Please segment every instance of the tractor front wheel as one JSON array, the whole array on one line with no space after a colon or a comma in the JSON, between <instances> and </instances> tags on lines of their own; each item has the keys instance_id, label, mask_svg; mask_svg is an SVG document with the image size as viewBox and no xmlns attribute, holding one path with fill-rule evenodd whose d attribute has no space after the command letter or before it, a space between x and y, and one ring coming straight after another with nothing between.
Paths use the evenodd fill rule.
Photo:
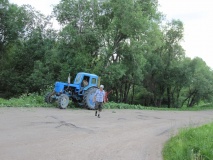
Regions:
<instances>
[{"instance_id":1,"label":"tractor front wheel","mask_svg":"<svg viewBox=\"0 0 213 160\"><path fill-rule=\"evenodd\" d=\"M95 109L95 102L93 102L93 99L95 95L95 93L98 88L93 88L95 87L91 88L90 88L86 91L85 91L83 99L83 103L86 108L91 109Z\"/></svg>"},{"instance_id":2,"label":"tractor front wheel","mask_svg":"<svg viewBox=\"0 0 213 160\"><path fill-rule=\"evenodd\" d=\"M61 94L59 98L58 99L58 104L59 108L64 109L66 109L69 103L69 97L65 94Z\"/></svg>"},{"instance_id":3,"label":"tractor front wheel","mask_svg":"<svg viewBox=\"0 0 213 160\"><path fill-rule=\"evenodd\" d=\"M54 92L50 92L46 94L45 97L45 102L48 103L52 103L56 100L55 99L51 97L56 93Z\"/></svg>"}]
</instances>

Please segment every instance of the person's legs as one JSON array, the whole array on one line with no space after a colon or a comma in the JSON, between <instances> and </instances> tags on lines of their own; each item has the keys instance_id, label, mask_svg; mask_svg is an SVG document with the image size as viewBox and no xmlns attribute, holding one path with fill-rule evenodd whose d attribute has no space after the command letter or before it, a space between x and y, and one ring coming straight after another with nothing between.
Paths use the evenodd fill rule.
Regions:
<instances>
[{"instance_id":1,"label":"person's legs","mask_svg":"<svg viewBox=\"0 0 213 160\"><path fill-rule=\"evenodd\" d=\"M98 110L98 118L100 118L100 113L102 110L102 104L104 103L100 102L99 101Z\"/></svg>"},{"instance_id":2,"label":"person's legs","mask_svg":"<svg viewBox=\"0 0 213 160\"><path fill-rule=\"evenodd\" d=\"M100 110L98 110L98 118L100 118Z\"/></svg>"},{"instance_id":3,"label":"person's legs","mask_svg":"<svg viewBox=\"0 0 213 160\"><path fill-rule=\"evenodd\" d=\"M97 116L98 104L98 102L95 102L95 116Z\"/></svg>"}]
</instances>

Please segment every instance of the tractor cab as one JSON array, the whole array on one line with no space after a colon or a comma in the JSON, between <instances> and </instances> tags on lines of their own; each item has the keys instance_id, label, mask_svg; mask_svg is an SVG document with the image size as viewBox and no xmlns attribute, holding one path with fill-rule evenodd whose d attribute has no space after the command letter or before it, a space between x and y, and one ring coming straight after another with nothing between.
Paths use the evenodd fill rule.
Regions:
<instances>
[{"instance_id":1,"label":"tractor cab","mask_svg":"<svg viewBox=\"0 0 213 160\"><path fill-rule=\"evenodd\" d=\"M83 86L84 90L86 90L91 87L98 87L98 77L97 75L83 72L81 72L77 74L75 79L74 82L75 85L79 85L79 88L82 88Z\"/></svg>"}]
</instances>

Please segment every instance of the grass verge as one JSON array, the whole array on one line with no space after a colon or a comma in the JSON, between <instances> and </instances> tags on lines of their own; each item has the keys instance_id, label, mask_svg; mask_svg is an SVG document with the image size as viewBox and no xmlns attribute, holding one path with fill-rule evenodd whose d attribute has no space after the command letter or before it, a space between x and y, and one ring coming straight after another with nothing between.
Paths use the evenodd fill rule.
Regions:
<instances>
[{"instance_id":1,"label":"grass verge","mask_svg":"<svg viewBox=\"0 0 213 160\"><path fill-rule=\"evenodd\" d=\"M0 98L0 107L41 107L56 108L58 106L57 103L58 102L50 103L49 104L44 101L44 97L46 96L42 95L39 95L35 93L31 94L24 94L18 98L14 98L8 99L10 100ZM77 109L75 105L70 101L69 106L68 108Z\"/></svg>"},{"instance_id":2,"label":"grass verge","mask_svg":"<svg viewBox=\"0 0 213 160\"><path fill-rule=\"evenodd\" d=\"M44 103L44 99L43 96L40 96L36 94L30 94L28 95L24 94L18 98L12 98L8 100L0 98L0 107L51 107L51 105L50 104Z\"/></svg>"},{"instance_id":3,"label":"grass verge","mask_svg":"<svg viewBox=\"0 0 213 160\"><path fill-rule=\"evenodd\" d=\"M165 145L163 151L163 156L164 160L213 160L213 123L211 123L197 128L193 128L185 129L180 130L180 133L176 136L171 138Z\"/></svg>"},{"instance_id":4,"label":"grass verge","mask_svg":"<svg viewBox=\"0 0 213 160\"><path fill-rule=\"evenodd\" d=\"M192 107L174 108L158 107L145 106L137 105L133 105L122 103L109 102L109 103L104 104L104 108L107 109L131 109L148 110L160 110L164 111L162 110L169 111L193 111L206 110L213 109L213 104L211 104L196 106Z\"/></svg>"},{"instance_id":5,"label":"grass verge","mask_svg":"<svg viewBox=\"0 0 213 160\"><path fill-rule=\"evenodd\" d=\"M33 94L24 94L18 98L12 98L8 100L0 98L0 107L57 107L57 103L48 104L44 102L44 95L39 95L35 93ZM130 109L149 110L156 110L181 111L195 111L200 110L213 109L213 104L206 104L198 106L195 106L190 108L186 107L180 108L175 108L157 107L150 107L138 105L133 105L122 103L109 102L105 104L104 105L104 109ZM70 101L68 108L77 109L82 109L82 107L79 107Z\"/></svg>"}]
</instances>

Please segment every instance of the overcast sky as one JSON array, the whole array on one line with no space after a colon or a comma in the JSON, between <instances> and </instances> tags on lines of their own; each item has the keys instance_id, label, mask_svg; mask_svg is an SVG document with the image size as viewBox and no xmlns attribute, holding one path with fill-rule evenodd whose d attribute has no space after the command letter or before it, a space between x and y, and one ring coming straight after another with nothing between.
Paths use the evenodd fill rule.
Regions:
<instances>
[{"instance_id":1,"label":"overcast sky","mask_svg":"<svg viewBox=\"0 0 213 160\"><path fill-rule=\"evenodd\" d=\"M201 57L207 64L209 66L213 69L213 0L159 0L160 6L159 10L163 12L166 16L168 20L174 19L178 19L182 21L184 24L184 41L182 45L186 52L186 56L194 58L195 57Z\"/></svg>"},{"instance_id":2,"label":"overcast sky","mask_svg":"<svg viewBox=\"0 0 213 160\"><path fill-rule=\"evenodd\" d=\"M186 52L186 56L194 58L195 57L201 57L207 64L209 66L213 69L213 12L213 0L158 0L160 5L159 10L165 14L167 20L178 19L182 21L184 25L184 41L182 45ZM51 13L52 9L52 5L58 4L60 0L8 0L12 3L20 5L25 4L29 4L38 10L47 15Z\"/></svg>"}]
</instances>

